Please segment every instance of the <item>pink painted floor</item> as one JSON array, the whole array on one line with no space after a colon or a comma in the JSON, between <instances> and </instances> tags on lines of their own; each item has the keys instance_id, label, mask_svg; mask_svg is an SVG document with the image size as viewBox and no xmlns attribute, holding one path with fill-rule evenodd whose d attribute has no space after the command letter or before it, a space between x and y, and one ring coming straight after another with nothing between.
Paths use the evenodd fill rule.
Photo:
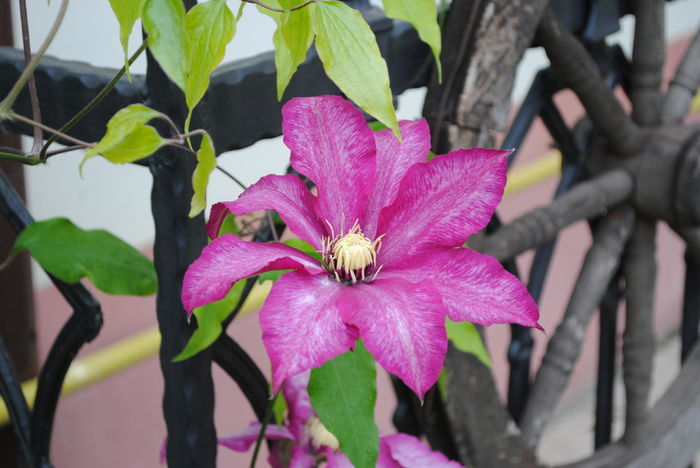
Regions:
<instances>
[{"instance_id":1,"label":"pink painted floor","mask_svg":"<svg viewBox=\"0 0 700 468\"><path fill-rule=\"evenodd\" d=\"M52 456L57 467L91 468L158 467L158 453L165 431L161 415L162 381L156 357L95 385L62 399L59 405L53 439ZM560 319L590 240L587 227L580 223L565 230L560 239L541 305L542 324L550 334ZM683 248L678 239L665 225L661 225L657 238L659 267L657 290L657 327L661 336L679 325L684 268L682 262ZM154 299L112 297L97 293L105 315L105 326L98 338L80 353L84 355L155 324ZM223 434L241 428L253 420L253 414L235 385L214 366L217 400L215 417L218 433ZM40 355L45 356L51 342L70 313L69 309L54 290L48 288L37 293L38 328ZM260 333L255 316L248 316L235 321L230 330L234 338L247 350L265 372L269 365L260 341ZM506 221L550 199L556 183L551 180L505 201L499 211ZM504 390L506 373L505 348L509 335L508 326L495 326L488 329L487 335L500 390ZM585 345L583 357L576 367L569 394L591 379L595 372L597 324L593 323ZM524 144L518 165L549 150L551 142L539 122ZM387 376L383 373L380 377L380 393L377 408L377 419L382 430L391 432L390 417L394 403ZM249 464L249 454L239 455L220 449L218 466L239 468ZM563 107L567 121L573 122L580 113L580 107L571 94L563 93L556 98ZM676 44L669 49L668 70L674 70L684 44ZM541 358L546 338L543 334L536 333L535 363ZM524 255L519 261L521 271L525 272L532 256Z\"/></svg>"}]
</instances>

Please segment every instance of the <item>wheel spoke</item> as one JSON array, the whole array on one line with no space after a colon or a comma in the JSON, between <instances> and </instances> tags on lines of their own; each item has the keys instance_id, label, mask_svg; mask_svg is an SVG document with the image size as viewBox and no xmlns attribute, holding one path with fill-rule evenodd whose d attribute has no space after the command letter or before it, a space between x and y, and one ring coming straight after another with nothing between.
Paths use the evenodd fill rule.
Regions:
<instances>
[{"instance_id":1,"label":"wheel spoke","mask_svg":"<svg viewBox=\"0 0 700 468\"><path fill-rule=\"evenodd\" d=\"M656 223L645 219L639 219L628 245L623 261L623 271L626 281L626 323L623 338L623 375L626 399L626 410L625 441L632 444L644 436L640 431L648 415L648 408L655 340L653 326L653 306L656 271L655 254Z\"/></svg>"},{"instance_id":2,"label":"wheel spoke","mask_svg":"<svg viewBox=\"0 0 700 468\"><path fill-rule=\"evenodd\" d=\"M538 29L537 36L538 42L543 45L550 61L564 83L574 91L598 129L605 136L616 153L627 156L636 154L643 143L639 137L640 131L615 98L611 90L607 88L596 65L580 42L566 28L552 10L548 9L544 14Z\"/></svg>"},{"instance_id":3,"label":"wheel spoke","mask_svg":"<svg viewBox=\"0 0 700 468\"><path fill-rule=\"evenodd\" d=\"M632 117L637 124L647 126L658 122L661 99L660 87L662 80L662 71L665 57L664 14L664 0L638 0L634 4L634 13L636 18L632 64L630 79L632 86L631 100L633 105Z\"/></svg>"},{"instance_id":4,"label":"wheel spoke","mask_svg":"<svg viewBox=\"0 0 700 468\"><path fill-rule=\"evenodd\" d=\"M512 258L527 250L537 247L554 238L560 230L576 221L593 218L608 209L619 205L631 195L634 183L632 177L627 171L619 169L605 173L598 177L579 184L547 206L533 210L499 229L493 234L485 238L474 247L481 252L491 255L502 261Z\"/></svg>"},{"instance_id":5,"label":"wheel spoke","mask_svg":"<svg viewBox=\"0 0 700 468\"><path fill-rule=\"evenodd\" d=\"M547 350L535 379L521 423L521 430L527 446L532 448L536 446L547 423L568 382L570 374L579 355L587 324L604 295L606 289L619 265L621 254L634 225L634 213L631 208L625 207L603 219L595 233L593 244L587 254L562 321L557 328L548 344Z\"/></svg>"},{"instance_id":6,"label":"wheel spoke","mask_svg":"<svg viewBox=\"0 0 700 468\"><path fill-rule=\"evenodd\" d=\"M683 58L676 71L675 75L670 84L663 101L661 113L661 122L665 124L677 123L688 113L692 100L696 93L700 84L700 28L696 33Z\"/></svg>"}]
</instances>

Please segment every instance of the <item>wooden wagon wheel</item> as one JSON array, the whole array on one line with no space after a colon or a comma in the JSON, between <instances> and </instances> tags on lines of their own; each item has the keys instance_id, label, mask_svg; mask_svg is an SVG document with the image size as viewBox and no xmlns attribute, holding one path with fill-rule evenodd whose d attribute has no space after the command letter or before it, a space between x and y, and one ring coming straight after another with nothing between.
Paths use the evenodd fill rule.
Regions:
<instances>
[{"instance_id":1,"label":"wooden wagon wheel","mask_svg":"<svg viewBox=\"0 0 700 468\"><path fill-rule=\"evenodd\" d=\"M664 0L641 0L631 3L636 20L633 58L624 83L633 107L631 116L623 110L585 46L567 29L545 0L453 1L445 32L446 83L430 86L423 113L431 122L438 152L454 147L494 144L491 130L504 130L515 67L534 38L546 50L556 79L576 93L595 129L591 147L577 163L588 175L551 203L502 226L476 244L478 249L505 262L530 249L546 250L562 228L579 220L600 218L593 228L594 238L559 326L550 335L547 351L526 398L513 416L499 401L491 373L475 359L451 348L446 362L448 394L445 404L454 443L452 448L468 466L537 466L534 450L564 390L579 354L587 325L620 268L626 284L627 320L623 343L623 369L626 398L625 432L623 438L573 466L590 467L651 467L686 466L692 461L700 441L700 350L690 351L697 336L697 307L686 307L689 333L684 339L685 363L679 376L654 408L648 408L654 341L652 324L655 275L654 242L657 220L666 222L686 241L688 275L697 272L700 256L700 126L681 124L700 83L700 33L696 34L665 95L660 91L664 53ZM544 119L547 109L538 109L549 128L563 123L555 118ZM690 299L698 295L696 282L686 284ZM572 133L568 140L558 142L564 154L566 144L577 146ZM428 438L439 439L435 425L427 430ZM523 376L527 382L528 356Z\"/></svg>"}]
</instances>

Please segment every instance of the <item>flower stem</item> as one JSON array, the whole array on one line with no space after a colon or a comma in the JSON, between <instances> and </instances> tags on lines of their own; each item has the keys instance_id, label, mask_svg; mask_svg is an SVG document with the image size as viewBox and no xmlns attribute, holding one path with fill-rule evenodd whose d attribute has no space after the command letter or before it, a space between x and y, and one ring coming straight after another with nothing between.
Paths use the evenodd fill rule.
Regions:
<instances>
[{"instance_id":1,"label":"flower stem","mask_svg":"<svg viewBox=\"0 0 700 468\"><path fill-rule=\"evenodd\" d=\"M34 70L45 53L55 36L62 22L66 12L69 0L63 0L59 8L58 13L50 31L39 49L30 62L26 67L10 91L0 104L0 118L5 114L9 114L11 108L25 84L32 75Z\"/></svg>"},{"instance_id":2,"label":"flower stem","mask_svg":"<svg viewBox=\"0 0 700 468\"><path fill-rule=\"evenodd\" d=\"M26 4L26 0L20 0L19 5L24 55L25 61L25 66L29 65L31 61L31 51L29 29ZM41 122L41 115L35 78L32 72L29 78L28 83L32 112L32 118L37 121ZM43 137L43 132L39 127L34 127L34 136L31 153L37 153L42 145Z\"/></svg>"},{"instance_id":3,"label":"flower stem","mask_svg":"<svg viewBox=\"0 0 700 468\"><path fill-rule=\"evenodd\" d=\"M262 425L259 433L257 438L251 461L250 468L254 468L260 448L263 439L268 425L272 416L273 412L273 408L277 399L279 395L279 392L274 395L274 396L269 402L262 420Z\"/></svg>"},{"instance_id":4,"label":"flower stem","mask_svg":"<svg viewBox=\"0 0 700 468\"><path fill-rule=\"evenodd\" d=\"M275 8L270 6L263 3L258 0L241 0L247 3L252 3L269 10L282 13L288 10ZM316 0L309 0L302 4L292 8L287 11L293 11L301 9L311 4L316 2Z\"/></svg>"}]
</instances>

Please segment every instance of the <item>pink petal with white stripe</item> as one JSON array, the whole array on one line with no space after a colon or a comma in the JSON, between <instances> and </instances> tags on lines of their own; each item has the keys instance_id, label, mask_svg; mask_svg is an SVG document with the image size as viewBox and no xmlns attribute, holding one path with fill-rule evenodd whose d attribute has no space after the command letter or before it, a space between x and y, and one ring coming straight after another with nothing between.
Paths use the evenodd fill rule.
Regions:
<instances>
[{"instance_id":1,"label":"pink petal with white stripe","mask_svg":"<svg viewBox=\"0 0 700 468\"><path fill-rule=\"evenodd\" d=\"M377 167L374 188L370 194L365 216L364 231L369 237L374 238L380 211L391 204L397 196L400 184L409 168L415 164L426 160L430 147L430 131L426 121L422 119L417 121L400 121L399 126L403 141L399 142L390 129L385 129L374 132L375 143L377 148L376 163Z\"/></svg>"},{"instance_id":2,"label":"pink petal with white stripe","mask_svg":"<svg viewBox=\"0 0 700 468\"><path fill-rule=\"evenodd\" d=\"M256 441L262 426L259 422L254 422L244 429L218 439L218 444L226 447L234 451L241 452L247 452ZM278 426L275 424L271 424L266 427L265 438L269 440L294 440L293 436L287 428L283 426Z\"/></svg>"},{"instance_id":3,"label":"pink petal with white stripe","mask_svg":"<svg viewBox=\"0 0 700 468\"><path fill-rule=\"evenodd\" d=\"M315 414L312 407L308 393L307 387L310 376L310 371L306 371L299 374L287 378L282 387L283 395L287 403L288 413L288 427L298 443L303 443L307 442L308 437L305 430L305 426L308 420Z\"/></svg>"},{"instance_id":4,"label":"pink petal with white stripe","mask_svg":"<svg viewBox=\"0 0 700 468\"><path fill-rule=\"evenodd\" d=\"M185 273L182 290L182 303L189 313L195 308L222 299L236 281L266 271L288 269L303 269L316 275L325 271L316 260L296 249L280 243L264 243L246 242L231 233L214 240L204 248L199 258L193 262Z\"/></svg>"},{"instance_id":5,"label":"pink petal with white stripe","mask_svg":"<svg viewBox=\"0 0 700 468\"><path fill-rule=\"evenodd\" d=\"M274 285L260 313L260 324L263 334L263 341L272 365L273 392L276 392L285 379L322 364L354 347L357 336L357 332L342 321L336 303L347 286L324 275L312 275L302 271L295 271L283 275Z\"/></svg>"},{"instance_id":6,"label":"pink petal with white stripe","mask_svg":"<svg viewBox=\"0 0 700 468\"><path fill-rule=\"evenodd\" d=\"M311 179L318 186L317 211L320 218L329 221L336 234L346 233L357 219L362 225L368 195L374 185L375 167L375 147L373 135L360 111L348 101L338 96L319 96L311 98L295 98L286 103L282 109L284 142L292 150L290 161L295 170Z\"/></svg>"},{"instance_id":7,"label":"pink petal with white stripe","mask_svg":"<svg viewBox=\"0 0 700 468\"><path fill-rule=\"evenodd\" d=\"M269 175L262 178L243 192L236 201L222 203L227 210L237 215L241 215L264 209L275 210L293 233L316 248L321 249L321 239L325 232L325 228L313 209L315 198L298 177L292 174L282 176ZM224 217L220 216L219 218L210 218L207 228L217 232ZM213 224L210 228L209 224Z\"/></svg>"},{"instance_id":8,"label":"pink petal with white stripe","mask_svg":"<svg viewBox=\"0 0 700 468\"><path fill-rule=\"evenodd\" d=\"M411 167L401 184L397 198L391 206L383 210L380 216L377 235L385 234L378 262L386 267L426 248L438 246L460 247L470 235L485 227L502 197L506 181L506 156L511 152L475 148L468 150L457 150Z\"/></svg>"},{"instance_id":9,"label":"pink petal with white stripe","mask_svg":"<svg viewBox=\"0 0 700 468\"><path fill-rule=\"evenodd\" d=\"M435 288L429 282L415 283L393 277L392 279L379 279L369 284L358 284L348 288L339 302L341 315L344 321L357 327L366 347L384 369L396 375L422 399L425 392L436 382L444 361L447 345L447 338L444 324L446 311Z\"/></svg>"},{"instance_id":10,"label":"pink petal with white stripe","mask_svg":"<svg viewBox=\"0 0 700 468\"><path fill-rule=\"evenodd\" d=\"M538 323L539 313L537 306L524 285L514 276L506 271L498 261L491 257L465 248L434 248L391 268L382 271L382 278L401 278L415 282L430 280L439 293L452 321L467 321L483 325L490 325L496 323L515 323L526 326L541 328Z\"/></svg>"},{"instance_id":11,"label":"pink petal with white stripe","mask_svg":"<svg viewBox=\"0 0 700 468\"><path fill-rule=\"evenodd\" d=\"M391 456L398 464L402 468L465 468L460 463L450 460L443 454L432 450L418 439L412 436L405 434L394 434L394 435L382 437L380 450L389 452Z\"/></svg>"}]
</instances>

